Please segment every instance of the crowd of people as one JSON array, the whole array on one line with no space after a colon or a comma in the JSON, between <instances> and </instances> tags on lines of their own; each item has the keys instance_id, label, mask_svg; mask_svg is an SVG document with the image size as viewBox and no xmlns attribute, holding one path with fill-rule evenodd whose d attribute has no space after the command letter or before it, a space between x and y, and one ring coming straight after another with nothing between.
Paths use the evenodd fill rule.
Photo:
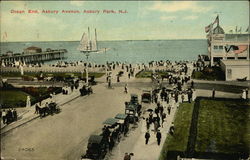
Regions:
<instances>
[{"instance_id":1,"label":"crowd of people","mask_svg":"<svg viewBox=\"0 0 250 160\"><path fill-rule=\"evenodd\" d=\"M12 109L5 109L7 110L3 109L1 112L1 116L2 118L3 124L9 124L15 121L17 121L17 117L18 117L16 109L10 108Z\"/></svg>"}]
</instances>

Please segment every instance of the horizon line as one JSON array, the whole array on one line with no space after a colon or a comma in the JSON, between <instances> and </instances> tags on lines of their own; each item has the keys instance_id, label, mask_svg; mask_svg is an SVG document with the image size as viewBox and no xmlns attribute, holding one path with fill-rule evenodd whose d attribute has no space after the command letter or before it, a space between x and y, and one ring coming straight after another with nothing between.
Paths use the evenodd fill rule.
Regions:
<instances>
[{"instance_id":1,"label":"horizon line","mask_svg":"<svg viewBox=\"0 0 250 160\"><path fill-rule=\"evenodd\" d=\"M99 40L99 42L108 41L157 41L172 40L205 40L205 38L201 39L203 38L189 38L191 39L186 38L188 39L146 39L130 40ZM50 41L4 41L6 42L1 41L1 43L8 43L23 42L77 42L81 40L52 40Z\"/></svg>"}]
</instances>

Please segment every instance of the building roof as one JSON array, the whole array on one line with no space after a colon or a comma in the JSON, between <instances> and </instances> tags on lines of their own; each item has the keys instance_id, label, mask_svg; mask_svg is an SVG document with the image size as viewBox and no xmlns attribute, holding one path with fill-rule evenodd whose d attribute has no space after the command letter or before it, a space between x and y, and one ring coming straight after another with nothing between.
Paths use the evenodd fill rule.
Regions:
<instances>
[{"instance_id":1,"label":"building roof","mask_svg":"<svg viewBox=\"0 0 250 160\"><path fill-rule=\"evenodd\" d=\"M223 29L218 25L213 29L213 34L224 34L225 33Z\"/></svg>"},{"instance_id":2,"label":"building roof","mask_svg":"<svg viewBox=\"0 0 250 160\"><path fill-rule=\"evenodd\" d=\"M225 41L237 41L235 40L240 41L248 41L249 40L249 36L250 34L225 34Z\"/></svg>"},{"instance_id":3,"label":"building roof","mask_svg":"<svg viewBox=\"0 0 250 160\"><path fill-rule=\"evenodd\" d=\"M221 60L222 63L226 66L250 66L250 60L243 60L237 59L239 60Z\"/></svg>"},{"instance_id":4,"label":"building roof","mask_svg":"<svg viewBox=\"0 0 250 160\"><path fill-rule=\"evenodd\" d=\"M41 48L33 46L26 48L26 50L41 50Z\"/></svg>"}]
</instances>

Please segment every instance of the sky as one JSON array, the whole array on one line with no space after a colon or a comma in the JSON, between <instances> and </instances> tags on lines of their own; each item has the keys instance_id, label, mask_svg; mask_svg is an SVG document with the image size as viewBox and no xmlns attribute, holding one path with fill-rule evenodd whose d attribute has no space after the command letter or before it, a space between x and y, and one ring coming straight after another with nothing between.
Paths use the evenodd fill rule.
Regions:
<instances>
[{"instance_id":1,"label":"sky","mask_svg":"<svg viewBox=\"0 0 250 160\"><path fill-rule=\"evenodd\" d=\"M104 1L100 2L92 1L1 1L1 42L24 41L80 41L83 32L87 32L88 25L90 27L92 35L95 27L97 30L98 40L151 40L174 39L205 39L206 35L204 28L215 20L216 16L219 15L219 25L228 33L230 29L235 31L236 25L238 29L242 28L242 33L244 33L249 25L249 1L172 1L168 2L156 1ZM78 11L81 13L62 13L63 10L72 11ZM59 11L56 13L42 13L43 10ZM84 10L100 11L98 13L84 13ZM29 10L36 10L40 13L28 13ZM117 13L107 13L103 10L112 10ZM120 9L124 13L119 13ZM22 11L26 13L17 13Z\"/></svg>"}]
</instances>

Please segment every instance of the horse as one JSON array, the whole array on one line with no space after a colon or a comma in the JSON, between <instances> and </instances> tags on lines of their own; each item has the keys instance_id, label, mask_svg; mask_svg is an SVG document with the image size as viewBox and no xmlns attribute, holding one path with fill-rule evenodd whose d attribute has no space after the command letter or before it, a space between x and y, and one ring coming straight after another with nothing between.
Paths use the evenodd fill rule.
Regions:
<instances>
[{"instance_id":1,"label":"horse","mask_svg":"<svg viewBox=\"0 0 250 160\"><path fill-rule=\"evenodd\" d=\"M47 107L39 108L41 107L37 106L38 112L40 115L40 117L44 117L51 112L48 111L51 110Z\"/></svg>"}]
</instances>

